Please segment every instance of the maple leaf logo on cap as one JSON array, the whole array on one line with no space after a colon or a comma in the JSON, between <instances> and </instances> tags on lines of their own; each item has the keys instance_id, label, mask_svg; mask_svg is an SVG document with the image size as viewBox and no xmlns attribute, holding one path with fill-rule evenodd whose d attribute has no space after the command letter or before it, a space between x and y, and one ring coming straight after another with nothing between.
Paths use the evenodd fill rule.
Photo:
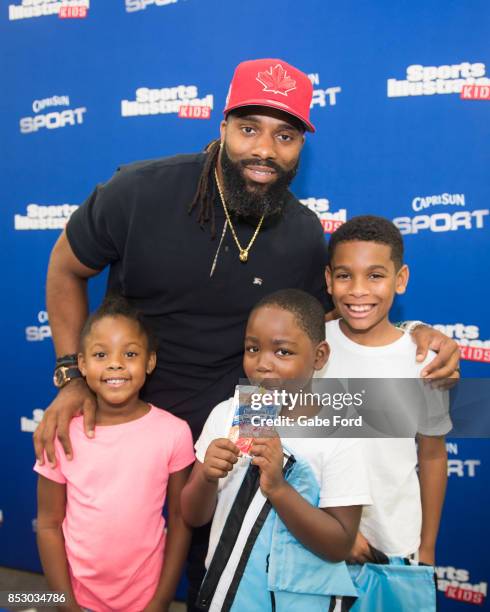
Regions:
<instances>
[{"instance_id":1,"label":"maple leaf logo on cap","mask_svg":"<svg viewBox=\"0 0 490 612\"><path fill-rule=\"evenodd\" d=\"M271 66L268 70L257 74L256 80L264 86L263 92L264 91L287 96L288 92L296 89L296 81L288 75L280 63L275 66Z\"/></svg>"}]
</instances>

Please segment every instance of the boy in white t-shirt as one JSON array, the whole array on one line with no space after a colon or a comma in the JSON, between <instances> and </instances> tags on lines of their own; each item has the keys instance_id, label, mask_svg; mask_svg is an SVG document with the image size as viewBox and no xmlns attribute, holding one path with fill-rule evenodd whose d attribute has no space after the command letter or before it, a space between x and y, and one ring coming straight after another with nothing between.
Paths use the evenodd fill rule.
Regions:
<instances>
[{"instance_id":1,"label":"boy in white t-shirt","mask_svg":"<svg viewBox=\"0 0 490 612\"><path fill-rule=\"evenodd\" d=\"M420 364L416 359L416 347L409 335L396 328L389 320L389 314L395 295L405 293L410 271L403 263L403 239L398 229L386 218L371 216L358 216L342 225L332 236L329 245L329 265L327 269L327 285L340 319L326 323L326 337L331 349L331 358L318 376L333 378L417 379L432 355ZM439 410L417 432L418 454L415 438L365 438L364 443L373 501L372 505L363 509L359 532L350 556L350 562L362 563L374 560L372 546L390 556L410 557L422 563L434 565L436 541L447 481L447 459L444 436L452 427L447 411L447 395L434 391L430 401L438 403ZM395 383L394 395L398 409L400 401L410 399L403 395L404 384ZM430 388L421 385L421 393L430 394ZM417 477L417 454L419 473Z\"/></svg>"},{"instance_id":2,"label":"boy in white t-shirt","mask_svg":"<svg viewBox=\"0 0 490 612\"><path fill-rule=\"evenodd\" d=\"M360 440L269 437L255 438L247 457L229 437L237 402L230 398L213 409L195 446L197 460L189 481L183 490L181 504L185 520L194 527L212 521L206 567L207 571L197 604L203 609L260 611L290 609L328 610L330 595L355 595L345 564L339 562L347 559L357 533L362 505L371 502ZM249 317L245 338L244 369L250 383L267 387L285 382L308 390L314 372L322 368L328 358L328 346L325 341L324 309L316 298L300 290L288 289L268 295L256 305ZM303 414L312 415L319 413L318 405L302 405Z\"/></svg>"}]
</instances>

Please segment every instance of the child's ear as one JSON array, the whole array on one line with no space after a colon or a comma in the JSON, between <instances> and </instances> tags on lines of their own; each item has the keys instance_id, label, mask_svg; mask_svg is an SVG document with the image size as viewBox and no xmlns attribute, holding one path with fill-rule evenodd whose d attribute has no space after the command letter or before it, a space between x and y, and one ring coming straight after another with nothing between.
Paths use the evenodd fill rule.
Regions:
<instances>
[{"instance_id":1,"label":"child's ear","mask_svg":"<svg viewBox=\"0 0 490 612\"><path fill-rule=\"evenodd\" d=\"M151 374L155 368L156 364L156 352L152 351L149 355L147 363L146 372L147 375Z\"/></svg>"},{"instance_id":2,"label":"child's ear","mask_svg":"<svg viewBox=\"0 0 490 612\"><path fill-rule=\"evenodd\" d=\"M316 352L314 365L314 369L318 371L322 369L328 361L330 350L328 343L325 341L321 341L316 348Z\"/></svg>"},{"instance_id":3,"label":"child's ear","mask_svg":"<svg viewBox=\"0 0 490 612\"><path fill-rule=\"evenodd\" d=\"M325 277L327 286L327 290L330 295L332 295L332 273L331 269L329 265L328 264L325 270Z\"/></svg>"},{"instance_id":4,"label":"child's ear","mask_svg":"<svg viewBox=\"0 0 490 612\"><path fill-rule=\"evenodd\" d=\"M79 353L78 356L78 368L83 376L85 377L86 375L86 365L83 353Z\"/></svg>"},{"instance_id":5,"label":"child's ear","mask_svg":"<svg viewBox=\"0 0 490 612\"><path fill-rule=\"evenodd\" d=\"M396 293L400 295L405 293L409 278L409 269L407 265L403 265L398 272L396 276L396 280L395 289Z\"/></svg>"}]
</instances>

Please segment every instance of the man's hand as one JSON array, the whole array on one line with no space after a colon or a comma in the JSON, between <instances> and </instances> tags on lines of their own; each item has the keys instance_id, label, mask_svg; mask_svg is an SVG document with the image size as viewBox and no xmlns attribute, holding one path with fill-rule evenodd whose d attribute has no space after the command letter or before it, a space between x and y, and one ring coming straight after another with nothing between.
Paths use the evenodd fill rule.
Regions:
<instances>
[{"instance_id":1,"label":"man's hand","mask_svg":"<svg viewBox=\"0 0 490 612\"><path fill-rule=\"evenodd\" d=\"M419 562L429 565L434 566L435 564L435 551L434 547L421 547L419 550Z\"/></svg>"},{"instance_id":2,"label":"man's hand","mask_svg":"<svg viewBox=\"0 0 490 612\"><path fill-rule=\"evenodd\" d=\"M204 458L203 467L203 476L210 482L217 482L220 478L224 478L232 470L234 465L238 460L240 450L231 440L224 438L219 438L212 441L207 450Z\"/></svg>"},{"instance_id":3,"label":"man's hand","mask_svg":"<svg viewBox=\"0 0 490 612\"><path fill-rule=\"evenodd\" d=\"M260 487L263 494L268 498L281 488L285 483L283 475L283 449L279 437L274 437L270 438L260 438L254 439L250 452L253 458L252 464L258 466L260 471Z\"/></svg>"},{"instance_id":4,"label":"man's hand","mask_svg":"<svg viewBox=\"0 0 490 612\"><path fill-rule=\"evenodd\" d=\"M144 608L143 612L167 612L170 608L170 604L167 602L163 602L153 598Z\"/></svg>"},{"instance_id":5,"label":"man's hand","mask_svg":"<svg viewBox=\"0 0 490 612\"><path fill-rule=\"evenodd\" d=\"M442 379L446 381L450 378L455 379L454 384L460 376L459 371L459 359L460 355L459 348L456 342L439 331L427 326L418 326L413 331L411 335L413 340L417 346L417 361L421 362L426 358L429 348L439 354L424 368L421 374L423 378L432 379ZM451 388L452 384L446 385L446 388Z\"/></svg>"},{"instance_id":6,"label":"man's hand","mask_svg":"<svg viewBox=\"0 0 490 612\"><path fill-rule=\"evenodd\" d=\"M359 532L358 532L353 546L348 559L348 563L362 564L373 561L369 547L369 543L365 537Z\"/></svg>"},{"instance_id":7,"label":"man's hand","mask_svg":"<svg viewBox=\"0 0 490 612\"><path fill-rule=\"evenodd\" d=\"M56 462L54 440L57 435L67 458L71 460L73 456L69 432L69 425L72 418L77 415L83 413L85 434L89 437L94 436L96 403L95 397L88 387L83 379L75 379L63 387L45 412L43 419L34 433L34 444L36 457L40 464L44 465L44 450L50 464L55 468Z\"/></svg>"}]
</instances>

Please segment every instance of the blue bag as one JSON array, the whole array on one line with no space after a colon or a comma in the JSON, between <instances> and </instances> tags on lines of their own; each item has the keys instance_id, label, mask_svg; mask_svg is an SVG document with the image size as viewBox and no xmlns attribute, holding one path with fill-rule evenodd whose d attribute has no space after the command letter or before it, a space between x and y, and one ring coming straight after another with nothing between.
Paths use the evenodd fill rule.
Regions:
<instances>
[{"instance_id":1,"label":"blue bag","mask_svg":"<svg viewBox=\"0 0 490 612\"><path fill-rule=\"evenodd\" d=\"M348 567L354 583L358 590L358 597L350 608L350 612L414 612L436 612L436 591L434 579L434 568L430 566L406 565L404 559L392 557L389 564L381 564L367 563L363 565L352 565Z\"/></svg>"}]
</instances>

